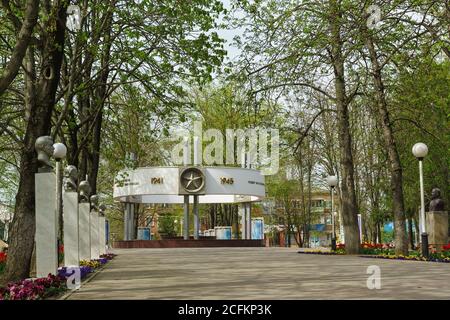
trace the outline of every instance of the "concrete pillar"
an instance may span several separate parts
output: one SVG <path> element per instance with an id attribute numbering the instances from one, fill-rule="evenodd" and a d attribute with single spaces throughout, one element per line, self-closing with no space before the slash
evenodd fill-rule
<path id="1" fill-rule="evenodd" d="M 184 197 L 184 219 L 183 223 L 184 229 L 184 240 L 189 240 L 189 197 L 190 196 L 186 195 Z"/>
<path id="2" fill-rule="evenodd" d="M 193 196 L 194 200 L 193 205 L 194 223 L 194 239 L 198 240 L 199 238 L 199 218 L 198 199 L 198 195 L 195 195 Z"/>
<path id="3" fill-rule="evenodd" d="M 133 240 L 136 239 L 135 230 L 135 213 L 136 205 L 133 203 L 130 204 L 129 224 L 129 237 L 128 235 L 129 240 Z"/>
<path id="4" fill-rule="evenodd" d="M 80 258 L 79 257 L 79 241 L 78 210 L 79 212 L 78 203 L 78 192 L 63 192 L 63 217 L 64 251 L 64 266 L 73 266 L 78 267 Z"/>
<path id="5" fill-rule="evenodd" d="M 90 203 L 80 203 L 79 206 L 79 252 L 80 260 L 90 260 L 91 256 L 90 239 Z"/>
<path id="6" fill-rule="evenodd" d="M 247 235 L 246 239 L 251 239 L 251 204 L 250 202 L 246 204 L 247 208 L 246 213 L 246 235 Z"/>
<path id="7" fill-rule="evenodd" d="M 246 220 L 246 203 L 242 203 L 239 207 L 241 222 L 241 237 L 242 239 L 246 239 L 247 238 L 246 233 L 247 235 Z"/>
<path id="8" fill-rule="evenodd" d="M 104 216 L 99 216 L 99 254 L 102 255 L 106 253 L 106 220 Z"/>
<path id="9" fill-rule="evenodd" d="M 432 211 L 426 213 L 426 230 L 428 234 L 428 241 L 429 245 L 433 245 L 436 249 L 437 252 L 441 252 L 443 246 L 448 244 L 449 239 L 448 234 L 448 228 L 449 224 L 448 219 L 448 213 L 445 211 Z"/>
<path id="10" fill-rule="evenodd" d="M 99 218 L 98 211 L 93 209 L 90 213 L 90 256 L 91 260 L 98 259 L 100 254 L 99 251 Z"/>
<path id="11" fill-rule="evenodd" d="M 46 277 L 49 273 L 56 274 L 58 266 L 57 230 L 56 211 L 56 175 L 52 172 L 48 172 L 46 173 L 39 173 L 35 174 L 35 208 L 36 230 L 35 234 L 36 250 L 36 277 Z"/>
<path id="12" fill-rule="evenodd" d="M 130 219 L 131 203 L 125 203 L 124 208 L 124 240 L 131 240 L 130 233 Z"/>

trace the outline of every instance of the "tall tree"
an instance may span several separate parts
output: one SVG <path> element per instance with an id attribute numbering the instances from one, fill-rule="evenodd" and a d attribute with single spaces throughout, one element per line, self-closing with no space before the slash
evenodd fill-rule
<path id="1" fill-rule="evenodd" d="M 240 1 L 234 3 L 246 16 L 239 25 L 248 27 L 243 40 L 238 39 L 237 44 L 243 46 L 243 54 L 239 68 L 239 79 L 246 81 L 249 90 L 255 97 L 271 94 L 275 96 L 308 95 L 316 92 L 333 101 L 336 109 L 341 170 L 341 184 L 342 214 L 346 238 L 346 248 L 349 253 L 358 253 L 360 244 L 357 217 L 358 210 L 355 190 L 354 169 L 350 128 L 349 107 L 357 93 L 357 80 L 348 81 L 346 70 L 351 64 L 349 60 L 354 49 L 351 44 L 351 36 L 344 15 L 349 5 L 346 1 L 333 0 L 322 2 L 303 1 L 290 3 L 267 0 L 268 1 Z M 332 79 L 333 88 L 324 85 L 328 79 Z"/>
<path id="2" fill-rule="evenodd" d="M 29 277 L 31 259 L 34 245 L 35 221 L 35 186 L 34 175 L 37 171 L 38 165 L 34 145 L 37 137 L 50 134 L 51 118 L 55 103 L 55 97 L 59 82 L 64 47 L 67 1 L 55 1 L 52 5 L 43 6 L 43 14 L 46 18 L 40 31 L 39 38 L 40 42 L 36 50 L 29 50 L 30 54 L 27 63 L 34 69 L 36 58 L 35 51 L 39 54 L 38 77 L 27 82 L 27 92 L 36 93 L 34 100 L 29 99 L 29 116 L 26 126 L 25 134 L 21 148 L 20 173 L 19 184 L 16 199 L 14 215 L 10 230 L 10 242 L 7 262 L 2 282 L 21 279 Z"/>

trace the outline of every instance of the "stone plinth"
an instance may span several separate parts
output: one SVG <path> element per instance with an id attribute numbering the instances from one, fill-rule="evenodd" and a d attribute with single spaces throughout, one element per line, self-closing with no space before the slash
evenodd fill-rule
<path id="1" fill-rule="evenodd" d="M 36 277 L 47 277 L 48 273 L 56 274 L 58 265 L 57 244 L 56 206 L 56 175 L 51 172 L 47 173 L 39 173 L 35 174 L 35 194 L 36 230 L 35 234 L 36 250 Z"/>
<path id="2" fill-rule="evenodd" d="M 90 214 L 90 255 L 91 259 L 99 259 L 99 254 L 100 256 L 99 249 L 99 215 L 97 211 L 96 210 L 92 210 Z"/>
<path id="3" fill-rule="evenodd" d="M 106 220 L 104 216 L 100 216 L 99 219 L 99 233 L 100 255 L 105 254 L 106 252 Z"/>
<path id="4" fill-rule="evenodd" d="M 63 218 L 64 240 L 64 266 L 79 266 L 79 241 L 78 218 L 78 192 L 65 192 L 63 195 Z"/>
<path id="5" fill-rule="evenodd" d="M 442 246 L 448 244 L 448 213 L 445 211 L 432 211 L 426 213 L 426 230 L 428 234 L 428 240 L 429 244 L 435 247 L 438 252 L 442 251 Z"/>
<path id="6" fill-rule="evenodd" d="M 79 206 L 79 256 L 80 260 L 90 260 L 91 256 L 90 237 L 90 203 L 80 203 Z"/>

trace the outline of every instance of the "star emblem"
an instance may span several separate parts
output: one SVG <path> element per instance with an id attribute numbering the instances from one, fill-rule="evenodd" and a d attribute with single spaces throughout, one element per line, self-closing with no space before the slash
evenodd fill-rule
<path id="1" fill-rule="evenodd" d="M 181 185 L 184 189 L 185 190 L 190 193 L 194 193 L 199 191 L 203 188 L 204 184 L 204 178 L 203 174 L 199 169 L 195 168 L 187 168 L 189 169 L 185 169 L 181 175 L 181 182 L 180 180 Z"/>

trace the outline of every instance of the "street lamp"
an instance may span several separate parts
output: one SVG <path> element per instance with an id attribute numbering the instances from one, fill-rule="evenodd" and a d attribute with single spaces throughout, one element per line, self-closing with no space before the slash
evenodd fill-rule
<path id="1" fill-rule="evenodd" d="M 334 252 L 337 248 L 336 247 L 336 240 L 335 225 L 334 208 L 334 189 L 336 185 L 337 187 L 338 181 L 337 176 L 332 175 L 334 176 L 328 176 L 326 180 L 328 185 L 331 189 L 331 209 L 332 227 L 332 231 L 331 248 Z"/>
<path id="2" fill-rule="evenodd" d="M 57 143 L 53 144 L 54 149 L 53 157 L 56 161 L 56 223 L 57 232 L 59 241 L 62 241 L 62 232 L 63 228 L 62 223 L 62 178 L 61 161 L 66 157 L 67 151 L 67 147 L 62 143 Z M 59 226 L 59 233 L 58 231 Z"/>
<path id="3" fill-rule="evenodd" d="M 421 202 L 421 222 L 422 226 L 421 243 L 421 248 L 422 254 L 425 258 L 429 256 L 428 247 L 428 235 L 426 231 L 425 212 L 424 190 L 423 181 L 423 165 L 422 163 L 424 158 L 428 153 L 428 148 L 426 144 L 422 143 L 417 143 L 413 146 L 412 151 L 413 155 L 418 159 L 419 163 L 420 186 Z"/>

